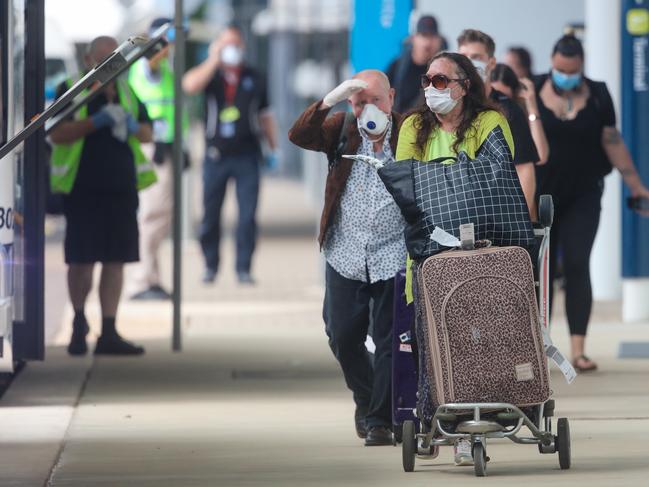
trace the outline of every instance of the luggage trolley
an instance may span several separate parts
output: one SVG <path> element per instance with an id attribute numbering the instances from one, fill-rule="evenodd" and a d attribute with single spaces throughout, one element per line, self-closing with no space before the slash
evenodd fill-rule
<path id="1" fill-rule="evenodd" d="M 476 476 L 486 476 L 488 459 L 486 445 L 489 438 L 507 438 L 515 443 L 524 444 L 537 444 L 540 454 L 549 454 L 558 453 L 560 469 L 569 469 L 571 465 L 571 444 L 568 418 L 559 418 L 556 424 L 556 435 L 552 429 L 555 402 L 552 398 L 544 403 L 523 410 L 512 404 L 495 402 L 491 403 L 449 403 L 441 405 L 437 408 L 429 429 L 422 420 L 418 429 L 415 420 L 407 420 L 403 422 L 401 434 L 402 440 L 402 458 L 404 471 L 413 472 L 415 464 L 415 456 L 423 459 L 436 457 L 435 446 L 451 446 L 459 439 L 468 439 L 471 443 Z M 553 203 L 550 195 L 542 195 L 539 204 L 539 224 L 535 225 L 536 247 L 538 255 L 535 271 L 536 288 L 541 326 L 549 333 L 549 252 L 550 230 L 553 219 Z M 525 436 L 520 433 L 524 426 L 531 432 L 531 436 Z"/>

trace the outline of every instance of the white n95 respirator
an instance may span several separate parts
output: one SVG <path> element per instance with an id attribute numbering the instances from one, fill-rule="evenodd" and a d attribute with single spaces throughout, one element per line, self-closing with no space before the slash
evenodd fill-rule
<path id="1" fill-rule="evenodd" d="M 243 58 L 243 53 L 242 49 L 234 45 L 230 44 L 223 47 L 220 56 L 221 62 L 226 65 L 233 66 L 237 66 L 242 62 Z"/>
<path id="2" fill-rule="evenodd" d="M 358 127 L 370 135 L 378 136 L 382 135 L 386 130 L 389 122 L 389 117 L 374 104 L 366 104 L 358 120 Z"/>

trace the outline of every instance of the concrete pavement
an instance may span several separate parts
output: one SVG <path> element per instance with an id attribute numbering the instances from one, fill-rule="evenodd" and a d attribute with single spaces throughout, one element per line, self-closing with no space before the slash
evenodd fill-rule
<path id="1" fill-rule="evenodd" d="M 450 449 L 443 449 L 437 461 L 418 462 L 415 473 L 402 472 L 399 447 L 364 448 L 353 432 L 353 403 L 327 345 L 321 321 L 321 264 L 313 237 L 294 232 L 292 237 L 268 237 L 261 240 L 255 266 L 259 284 L 253 288 L 240 287 L 235 282 L 231 241 L 225 243 L 224 271 L 214 286 L 200 285 L 201 263 L 197 246 L 189 243 L 185 249 L 183 324 L 183 353 L 170 352 L 171 307 L 167 304 L 123 302 L 118 325 L 125 335 L 146 345 L 147 355 L 137 358 L 68 358 L 63 351 L 71 312 L 64 307 L 57 325 L 51 325 L 52 342 L 45 363 L 29 364 L 0 403 L 0 486 L 8 486 L 326 486 L 427 486 L 439 483 L 454 485 L 552 485 L 628 486 L 648 485 L 649 463 L 645 439 L 649 436 L 649 360 L 617 360 L 617 349 L 620 341 L 649 340 L 649 324 L 620 325 L 616 305 L 598 305 L 590 335 L 589 352 L 600 364 L 602 371 L 580 377 L 569 387 L 555 370 L 552 375 L 558 415 L 570 417 L 573 436 L 573 469 L 560 472 L 556 455 L 540 456 L 535 447 L 495 441 L 489 445 L 489 478 L 476 479 L 471 468 L 454 468 Z M 303 215 L 290 214 L 291 205 L 285 205 L 285 215 L 306 225 L 311 217 L 300 202 L 298 188 L 282 189 Z M 567 351 L 566 322 L 558 315 L 552 332 L 556 343 Z M 93 327 L 97 330 L 97 307 L 88 307 Z"/>

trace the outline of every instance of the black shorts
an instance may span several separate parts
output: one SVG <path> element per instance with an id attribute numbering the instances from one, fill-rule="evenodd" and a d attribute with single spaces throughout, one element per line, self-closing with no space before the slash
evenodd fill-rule
<path id="1" fill-rule="evenodd" d="M 119 263 L 135 262 L 139 260 L 139 236 L 137 218 L 137 211 L 138 201 L 137 194 L 115 195 L 101 195 L 77 194 L 65 197 L 64 202 L 64 213 L 66 218 L 65 253 L 65 260 L 66 264 Z"/>

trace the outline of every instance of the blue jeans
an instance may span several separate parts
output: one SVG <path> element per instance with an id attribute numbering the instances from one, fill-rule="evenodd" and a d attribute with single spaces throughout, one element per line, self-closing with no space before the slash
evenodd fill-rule
<path id="1" fill-rule="evenodd" d="M 239 215 L 236 236 L 236 272 L 250 272 L 252 257 L 255 247 L 257 234 L 256 215 L 260 182 L 260 166 L 258 154 L 246 154 L 236 156 L 222 157 L 217 159 L 207 156 L 204 161 L 203 172 L 203 198 L 204 214 L 200 230 L 200 241 L 205 260 L 206 267 L 214 271 L 218 271 L 220 258 L 219 252 L 221 233 L 221 212 L 228 182 L 232 177 L 235 181 Z"/>

